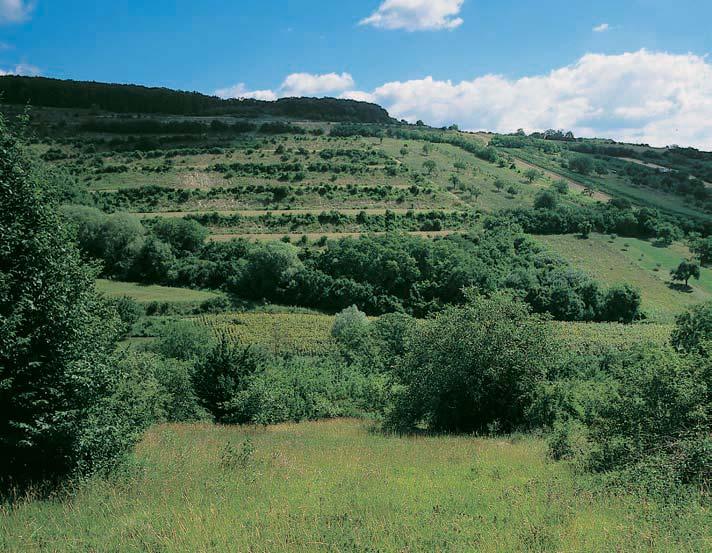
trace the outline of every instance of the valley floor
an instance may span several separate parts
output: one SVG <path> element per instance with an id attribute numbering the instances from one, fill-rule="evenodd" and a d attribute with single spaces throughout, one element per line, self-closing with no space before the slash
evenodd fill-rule
<path id="1" fill-rule="evenodd" d="M 198 425 L 167 425 L 151 429 L 137 449 L 134 463 L 109 482 L 97 480 L 86 484 L 70 500 L 20 501 L 14 507 L 0 506 L 0 551 L 296 551 L 590 551 L 711 551 L 712 539 L 705 530 L 712 523 L 711 514 L 695 504 L 668 508 L 648 499 L 591 491 L 599 489 L 578 478 L 567 465 L 546 459 L 544 441 L 528 436 L 492 439 L 468 437 L 395 437 L 374 432 L 367 421 L 337 420 L 325 422 L 281 425 L 269 428 Z"/>

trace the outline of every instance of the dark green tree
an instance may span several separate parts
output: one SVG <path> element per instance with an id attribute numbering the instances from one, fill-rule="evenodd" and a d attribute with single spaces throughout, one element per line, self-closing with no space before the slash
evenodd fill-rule
<path id="1" fill-rule="evenodd" d="M 579 231 L 582 239 L 588 239 L 593 229 L 592 223 L 588 220 L 583 220 L 579 225 Z"/>
<path id="2" fill-rule="evenodd" d="M 676 320 L 676 325 L 671 338 L 672 345 L 679 351 L 688 352 L 699 352 L 705 349 L 705 344 L 712 341 L 712 302 L 707 302 L 702 304 L 696 305 L 678 316 Z"/>
<path id="3" fill-rule="evenodd" d="M 437 167 L 437 163 L 433 160 L 426 160 L 423 165 L 423 167 L 428 175 L 432 175 L 435 171 Z"/>
<path id="4" fill-rule="evenodd" d="M 223 423 L 240 423 L 249 422 L 249 417 L 243 414 L 238 406 L 238 394 L 246 390 L 251 377 L 264 366 L 264 358 L 259 351 L 250 346 L 244 347 L 232 343 L 224 335 L 208 353 L 198 360 L 193 375 L 193 386 L 200 405 L 210 413 L 216 422 Z"/>
<path id="5" fill-rule="evenodd" d="M 640 317 L 641 301 L 641 295 L 639 290 L 629 285 L 619 285 L 610 288 L 606 293 L 603 304 L 603 320 L 608 321 L 624 323 L 631 323 Z"/>
<path id="6" fill-rule="evenodd" d="M 552 190 L 543 190 L 538 193 L 535 198 L 534 205 L 535 209 L 544 209 L 551 210 L 556 208 L 558 204 L 559 198 L 558 194 Z"/>
<path id="7" fill-rule="evenodd" d="M 694 253 L 699 257 L 700 262 L 704 267 L 712 263 L 712 237 L 708 237 L 706 238 L 701 238 L 693 242 L 691 248 Z"/>
<path id="8" fill-rule="evenodd" d="M 544 379 L 554 356 L 553 344 L 548 327 L 529 311 L 526 304 L 501 296 L 492 299 L 472 298 L 466 306 L 448 308 L 436 317 L 415 327 L 407 344 L 405 356 L 393 373 L 397 384 L 393 410 L 388 414 L 391 426 L 408 428 L 424 422 L 431 430 L 461 431 L 484 431 L 495 428 L 506 432 L 526 423 L 525 416 L 537 384 Z"/>
<path id="9" fill-rule="evenodd" d="M 209 233 L 208 229 L 203 226 L 196 221 L 191 219 L 179 218 L 164 218 L 157 220 L 153 227 L 154 233 L 162 240 L 168 243 L 177 253 L 184 252 L 196 252 L 202 247 Z M 275 201 L 280 201 L 284 197 L 278 197 L 278 190 L 285 190 L 285 187 L 278 187 L 275 192 Z"/>
<path id="10" fill-rule="evenodd" d="M 684 282 L 685 287 L 689 287 L 689 282 L 690 278 L 694 278 L 699 281 L 700 275 L 700 267 L 697 262 L 685 260 L 680 263 L 676 269 L 671 270 L 671 276 L 673 281 L 678 282 Z"/>
<path id="11" fill-rule="evenodd" d="M 525 171 L 524 175 L 526 179 L 529 183 L 533 183 L 535 180 L 541 176 L 541 173 L 537 170 L 533 168 L 530 168 Z"/>
<path id="12" fill-rule="evenodd" d="M 30 482 L 57 480 L 68 475 L 110 468 L 134 441 L 141 428 L 132 426 L 133 417 L 116 392 L 123 386 L 122 372 L 112 365 L 112 355 L 120 326 L 114 310 L 94 290 L 95 270 L 83 264 L 74 242 L 55 210 L 56 191 L 46 185 L 42 169 L 29 155 L 0 117 L 0 452 L 0 478 L 4 483 L 21 486 Z"/>
<path id="13" fill-rule="evenodd" d="M 583 175 L 588 175 L 593 172 L 595 166 L 593 160 L 587 156 L 580 155 L 576 156 L 569 160 L 569 167 L 571 170 Z"/>

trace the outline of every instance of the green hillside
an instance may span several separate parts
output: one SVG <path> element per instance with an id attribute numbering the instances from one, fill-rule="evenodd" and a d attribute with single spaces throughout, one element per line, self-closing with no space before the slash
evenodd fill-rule
<path id="1" fill-rule="evenodd" d="M 687 294 L 670 288 L 669 271 L 690 254 L 685 245 L 685 233 L 707 234 L 709 217 L 706 201 L 696 188 L 682 188 L 680 174 L 694 170 L 685 181 L 707 178 L 707 156 L 692 150 L 669 151 L 590 140 L 559 140 L 558 136 L 531 137 L 476 134 L 401 125 L 363 125 L 375 120 L 365 112 L 355 118 L 336 116 L 323 102 L 314 108 L 333 122 L 315 121 L 306 106 L 299 122 L 283 124 L 274 120 L 276 105 L 260 102 L 260 114 L 212 113 L 232 103 L 166 90 L 9 77 L 1 77 L 0 84 L 15 92 L 4 98 L 18 101 L 36 93 L 40 106 L 32 110 L 30 123 L 37 133 L 32 148 L 39 157 L 75 179 L 67 203 L 87 205 L 109 214 L 132 213 L 149 229 L 165 218 L 192 220 L 208 229 L 207 240 L 221 243 L 238 238 L 262 242 L 281 240 L 322 248 L 327 240 L 401 231 L 412 236 L 435 239 L 477 231 L 490 216 L 509 216 L 544 245 L 606 285 L 629 283 L 640 288 L 646 317 L 668 323 L 685 307 L 709 298 L 707 269 Z M 148 111 L 161 99 L 163 114 L 126 115 L 105 110 L 121 103 Z M 677 226 L 676 246 L 653 246 L 659 227 Z M 555 190 L 555 210 L 531 211 L 539 195 Z M 571 235 L 590 222 L 593 231 L 605 233 L 584 242 Z M 8 115 L 19 112 L 19 108 L 8 103 L 3 108 Z M 147 284 L 180 284 L 172 279 Z M 648 173 L 626 172 L 629 165 Z M 359 121 L 345 126 L 339 120 Z"/>
<path id="2" fill-rule="evenodd" d="M 0 327 L 0 551 L 706 551 L 710 549 L 710 362 L 706 340 L 712 327 L 712 203 L 710 154 L 687 148 L 657 149 L 575 137 L 562 132 L 504 135 L 398 123 L 376 105 L 330 99 L 288 99 L 275 102 L 233 101 L 163 89 L 0 76 L 0 151 Z"/>

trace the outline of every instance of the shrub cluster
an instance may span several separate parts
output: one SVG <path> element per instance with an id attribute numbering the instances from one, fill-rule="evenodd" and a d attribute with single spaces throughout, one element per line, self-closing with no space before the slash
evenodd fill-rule
<path id="1" fill-rule="evenodd" d="M 89 256 L 104 260 L 104 275 L 120 279 L 201 288 L 220 288 L 240 298 L 337 311 L 354 304 L 370 314 L 404 311 L 421 316 L 464 301 L 463 289 L 471 286 L 484 294 L 503 289 L 512 290 L 540 313 L 549 313 L 561 320 L 632 322 L 640 316 L 640 294 L 630 287 L 616 287 L 606 290 L 584 273 L 575 270 L 561 258 L 547 252 L 513 226 L 506 224 L 490 224 L 488 230 L 468 235 L 431 240 L 399 234 L 350 238 L 327 242 L 323 248 L 299 248 L 282 242 L 254 244 L 243 241 L 203 244 L 207 230 L 194 219 L 157 219 L 147 228 L 136 219 L 124 214 L 106 215 L 90 208 L 65 208 L 65 214 L 76 224 L 80 246 Z M 323 223 L 332 222 L 331 214 L 315 217 Z M 215 222 L 207 215 L 201 222 Z M 264 219 L 280 221 L 280 217 Z M 369 224 L 366 216 L 361 223 Z M 348 217 L 337 213 L 333 217 Z"/>

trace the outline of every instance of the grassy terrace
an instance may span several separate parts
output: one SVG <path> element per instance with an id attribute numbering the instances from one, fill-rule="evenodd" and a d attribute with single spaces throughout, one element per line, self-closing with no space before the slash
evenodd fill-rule
<path id="1" fill-rule="evenodd" d="M 710 219 L 710 214 L 701 211 L 679 196 L 648 188 L 633 186 L 619 176 L 614 174 L 599 176 L 584 176 L 559 166 L 557 155 L 548 155 L 538 151 L 518 149 L 505 150 L 526 162 L 566 178 L 571 179 L 583 185 L 587 185 L 601 193 L 615 197 L 621 197 L 626 198 L 638 205 L 653 207 L 672 214 L 706 219 Z"/>
<path id="2" fill-rule="evenodd" d="M 132 469 L 110 481 L 90 481 L 68 501 L 35 501 L 0 507 L 0 549 L 9 552 L 42 551 L 242 551 L 262 552 L 345 551 L 573 551 L 582 552 L 621 551 L 709 551 L 712 545 L 709 533 L 710 512 L 700 507 L 674 512 L 651 500 L 590 491 L 567 465 L 547 460 L 544 443 L 536 438 L 400 437 L 371 433 L 369 422 L 336 420 L 262 428 L 201 425 L 165 425 L 151 429 L 137 448 Z"/>

